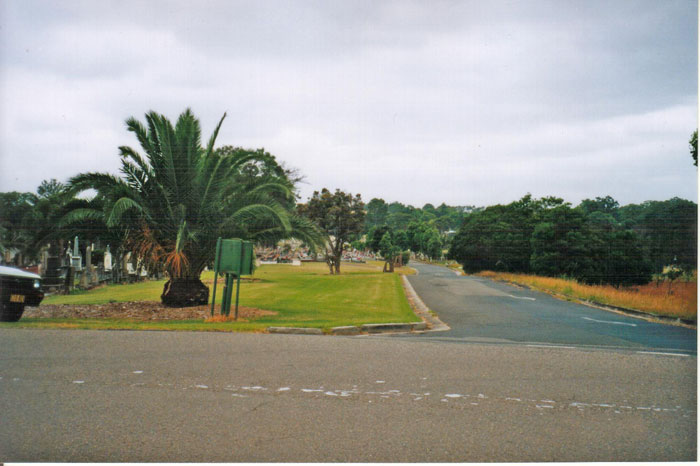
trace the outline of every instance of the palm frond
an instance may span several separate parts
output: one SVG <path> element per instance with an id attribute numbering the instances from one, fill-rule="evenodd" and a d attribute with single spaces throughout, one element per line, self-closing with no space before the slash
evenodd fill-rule
<path id="1" fill-rule="evenodd" d="M 88 221 L 105 221 L 104 213 L 100 210 L 89 208 L 76 208 L 61 217 L 58 221 L 56 226 L 60 228 L 68 226 L 76 223 Z"/>
<path id="2" fill-rule="evenodd" d="M 234 226 L 241 223 L 248 223 L 265 222 L 269 224 L 278 225 L 288 233 L 291 229 L 288 213 L 281 206 L 277 205 L 254 204 L 248 205 L 239 209 L 230 216 L 224 224 L 224 229 L 227 226 Z"/>
<path id="3" fill-rule="evenodd" d="M 137 139 L 143 148 L 146 153 L 150 156 L 159 151 L 159 149 L 154 146 L 147 130 L 141 123 L 133 117 L 131 117 L 126 120 L 127 129 L 132 132 L 136 135 Z"/>
<path id="4" fill-rule="evenodd" d="M 221 126 L 223 122 L 227 115 L 225 112 L 219 122 L 211 136 L 208 143 L 205 154 L 205 157 L 210 157 L 213 152 L 214 145 L 219 132 Z"/>
<path id="5" fill-rule="evenodd" d="M 132 209 L 138 212 L 142 212 L 143 210 L 142 206 L 140 205 L 132 199 L 127 197 L 123 197 L 115 202 L 107 219 L 107 225 L 112 227 L 118 225 L 124 213 Z"/>
<path id="6" fill-rule="evenodd" d="M 109 190 L 121 184 L 125 184 L 123 180 L 110 174 L 93 172 L 87 172 L 89 173 L 80 174 L 73 177 L 68 180 L 68 189 L 73 195 L 90 189 L 94 189 L 98 191 Z"/>

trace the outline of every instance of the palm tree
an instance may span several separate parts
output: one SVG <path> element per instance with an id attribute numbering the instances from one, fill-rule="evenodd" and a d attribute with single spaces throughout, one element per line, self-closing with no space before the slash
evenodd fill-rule
<path id="1" fill-rule="evenodd" d="M 135 134 L 146 156 L 129 147 L 120 146 L 122 178 L 103 173 L 86 173 L 73 177 L 68 184 L 77 192 L 93 188 L 106 202 L 104 212 L 84 210 L 73 214 L 73 221 L 83 217 L 98 218 L 101 214 L 108 227 L 119 228 L 125 232 L 127 249 L 148 263 L 160 265 L 168 276 L 161 299 L 164 304 L 178 307 L 207 304 L 209 291 L 200 279 L 201 272 L 212 263 L 217 237 L 236 237 L 253 241 L 279 239 L 293 236 L 312 244 L 318 244 L 320 236 L 313 224 L 294 215 L 281 199 L 294 199 L 293 186 L 282 177 L 259 177 L 256 183 L 241 183 L 241 168 L 261 158 L 261 151 L 215 151 L 214 145 L 225 114 L 216 127 L 206 147 L 201 147 L 199 122 L 188 108 L 179 117 L 174 127 L 166 117 L 153 112 L 146 113 L 146 126 L 132 117 L 126 121 L 127 129 Z"/>

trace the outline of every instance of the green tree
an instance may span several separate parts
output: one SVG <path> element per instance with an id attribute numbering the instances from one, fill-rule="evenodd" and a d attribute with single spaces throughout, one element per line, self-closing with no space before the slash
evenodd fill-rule
<path id="1" fill-rule="evenodd" d="M 475 209 L 466 215 L 461 227 L 453 239 L 447 256 L 458 261 L 466 272 L 472 273 L 484 270 L 500 270 L 525 273 L 529 272 L 532 249 L 531 238 L 535 228 L 546 211 L 564 205 L 560 198 L 548 197 L 537 200 L 528 194 L 519 200 L 507 205 L 490 206 L 482 210 Z"/>
<path id="2" fill-rule="evenodd" d="M 94 188 L 105 201 L 106 225 L 113 227 L 119 226 L 128 232 L 126 244 L 131 251 L 147 262 L 161 264 L 168 277 L 161 299 L 164 304 L 172 306 L 202 305 L 208 302 L 209 289 L 199 280 L 202 270 L 213 262 L 217 237 L 236 237 L 255 241 L 293 236 L 313 245 L 321 238 L 311 223 L 294 215 L 278 200 L 293 197 L 288 183 L 271 180 L 253 185 L 237 182 L 245 165 L 262 157 L 257 151 L 220 153 L 213 148 L 225 115 L 221 118 L 206 147 L 202 146 L 199 122 L 188 108 L 179 117 L 174 127 L 165 116 L 152 112 L 145 114 L 146 125 L 133 118 L 127 119 L 127 129 L 135 134 L 145 154 L 145 158 L 135 150 L 126 146 L 120 147 L 122 178 L 104 173 L 84 173 L 70 179 L 70 187 L 77 192 Z M 73 218 L 96 216 L 101 212 L 87 210 L 73 214 Z"/>
<path id="3" fill-rule="evenodd" d="M 642 209 L 638 216 L 632 224 L 632 228 L 642 239 L 654 272 L 659 273 L 676 259 L 679 266 L 689 270 L 695 269 L 697 264 L 698 212 L 697 203 L 679 198 L 673 198 L 666 201 L 649 201 L 642 204 Z"/>
<path id="4" fill-rule="evenodd" d="M 596 197 L 595 200 L 587 199 L 583 200 L 579 206 L 580 209 L 587 215 L 588 215 L 594 212 L 601 212 L 616 217 L 619 209 L 619 203 L 609 195 L 604 197 Z"/>
<path id="5" fill-rule="evenodd" d="M 366 206 L 365 232 L 369 232 L 373 228 L 385 225 L 387 221 L 388 211 L 388 206 L 383 199 L 373 198 Z"/>
<path id="6" fill-rule="evenodd" d="M 697 153 L 698 149 L 698 143 L 697 139 L 698 133 L 697 128 L 692 135 L 690 140 L 689 141 L 690 149 L 690 153 L 696 167 L 698 166 L 698 157 Z"/>
<path id="7" fill-rule="evenodd" d="M 396 261 L 399 257 L 401 251 L 399 247 L 393 243 L 390 232 L 386 232 L 382 237 L 379 246 L 379 251 L 384 259 L 385 261 L 383 271 L 393 273 Z"/>
<path id="8" fill-rule="evenodd" d="M 67 205 L 75 200 L 72 194 L 67 190 L 66 186 L 54 179 L 42 181 L 35 193 L 0 193 L 0 250 L 10 249 L 18 252 L 15 260 L 16 266 L 38 261 L 40 251 L 47 245 L 58 248 L 58 242 L 64 239 L 68 239 L 68 233 L 62 229 L 58 222 Z"/>
<path id="9" fill-rule="evenodd" d="M 371 229 L 367 235 L 367 246 L 371 251 L 376 253 L 380 251 L 380 244 L 381 240 L 385 233 L 390 232 L 391 235 L 392 230 L 388 225 L 382 225 L 384 226 L 375 227 Z"/>
<path id="10" fill-rule="evenodd" d="M 18 250 L 21 256 L 28 254 L 32 244 L 32 234 L 31 225 L 29 221 L 36 202 L 36 196 L 31 193 L 9 192 L 4 193 L 0 193 L 0 253 L 4 253 L 9 250 Z M 21 261 L 21 257 L 16 258 Z"/>
<path id="11" fill-rule="evenodd" d="M 332 274 L 339 274 L 342 254 L 344 244 L 353 240 L 355 236 L 363 231 L 365 214 L 364 205 L 359 194 L 354 196 L 337 189 L 334 194 L 324 187 L 321 192 L 315 191 L 307 203 L 298 205 L 297 209 L 300 214 L 314 222 L 326 235 L 326 261 Z"/>

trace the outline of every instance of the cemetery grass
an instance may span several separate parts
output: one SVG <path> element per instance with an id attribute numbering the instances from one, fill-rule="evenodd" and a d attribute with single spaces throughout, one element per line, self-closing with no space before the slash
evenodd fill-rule
<path id="1" fill-rule="evenodd" d="M 202 320 L 170 320 L 140 321 L 129 319 L 97 318 L 22 318 L 18 323 L 0 323 L 0 327 L 100 329 L 230 331 L 262 332 L 268 327 L 309 327 L 327 330 L 336 326 L 399 322 L 420 322 L 412 311 L 405 297 L 399 274 L 411 274 L 416 272 L 409 267 L 397 268 L 394 274 L 382 272 L 383 262 L 375 261 L 364 264 L 342 263 L 340 276 L 329 275 L 326 263 L 304 263 L 300 266 L 281 264 L 260 266 L 251 278 L 240 281 L 240 305 L 276 312 L 276 315 L 263 315 L 247 321 L 231 322 L 206 322 Z M 66 295 L 47 296 L 42 304 L 93 305 L 114 302 L 159 301 L 165 280 L 122 285 L 110 285 Z M 204 272 L 201 280 L 212 290 L 214 272 Z M 223 279 L 218 279 L 216 303 L 221 303 Z M 232 304 L 231 317 L 235 313 Z"/>

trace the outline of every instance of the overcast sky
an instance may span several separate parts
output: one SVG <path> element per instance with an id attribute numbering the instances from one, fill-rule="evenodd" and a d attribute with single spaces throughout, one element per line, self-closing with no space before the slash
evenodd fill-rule
<path id="1" fill-rule="evenodd" d="M 222 114 L 228 111 L 217 144 L 266 149 L 307 177 L 301 188 L 302 200 L 324 187 L 360 193 L 366 202 L 374 197 L 411 204 L 487 205 L 514 201 L 529 192 L 536 196 L 557 195 L 574 204 L 585 198 L 610 195 L 623 204 L 680 197 L 697 201 L 697 172 L 689 155 L 688 139 L 697 126 L 698 50 L 697 1 L 563 1 L 291 1 L 47 1 L 3 0 L 0 4 L 0 191 L 34 191 L 43 178 L 64 180 L 83 171 L 119 171 L 118 145 L 139 145 L 125 129 L 124 119 L 154 110 L 174 119 L 189 106 L 201 120 L 205 142 Z"/>

